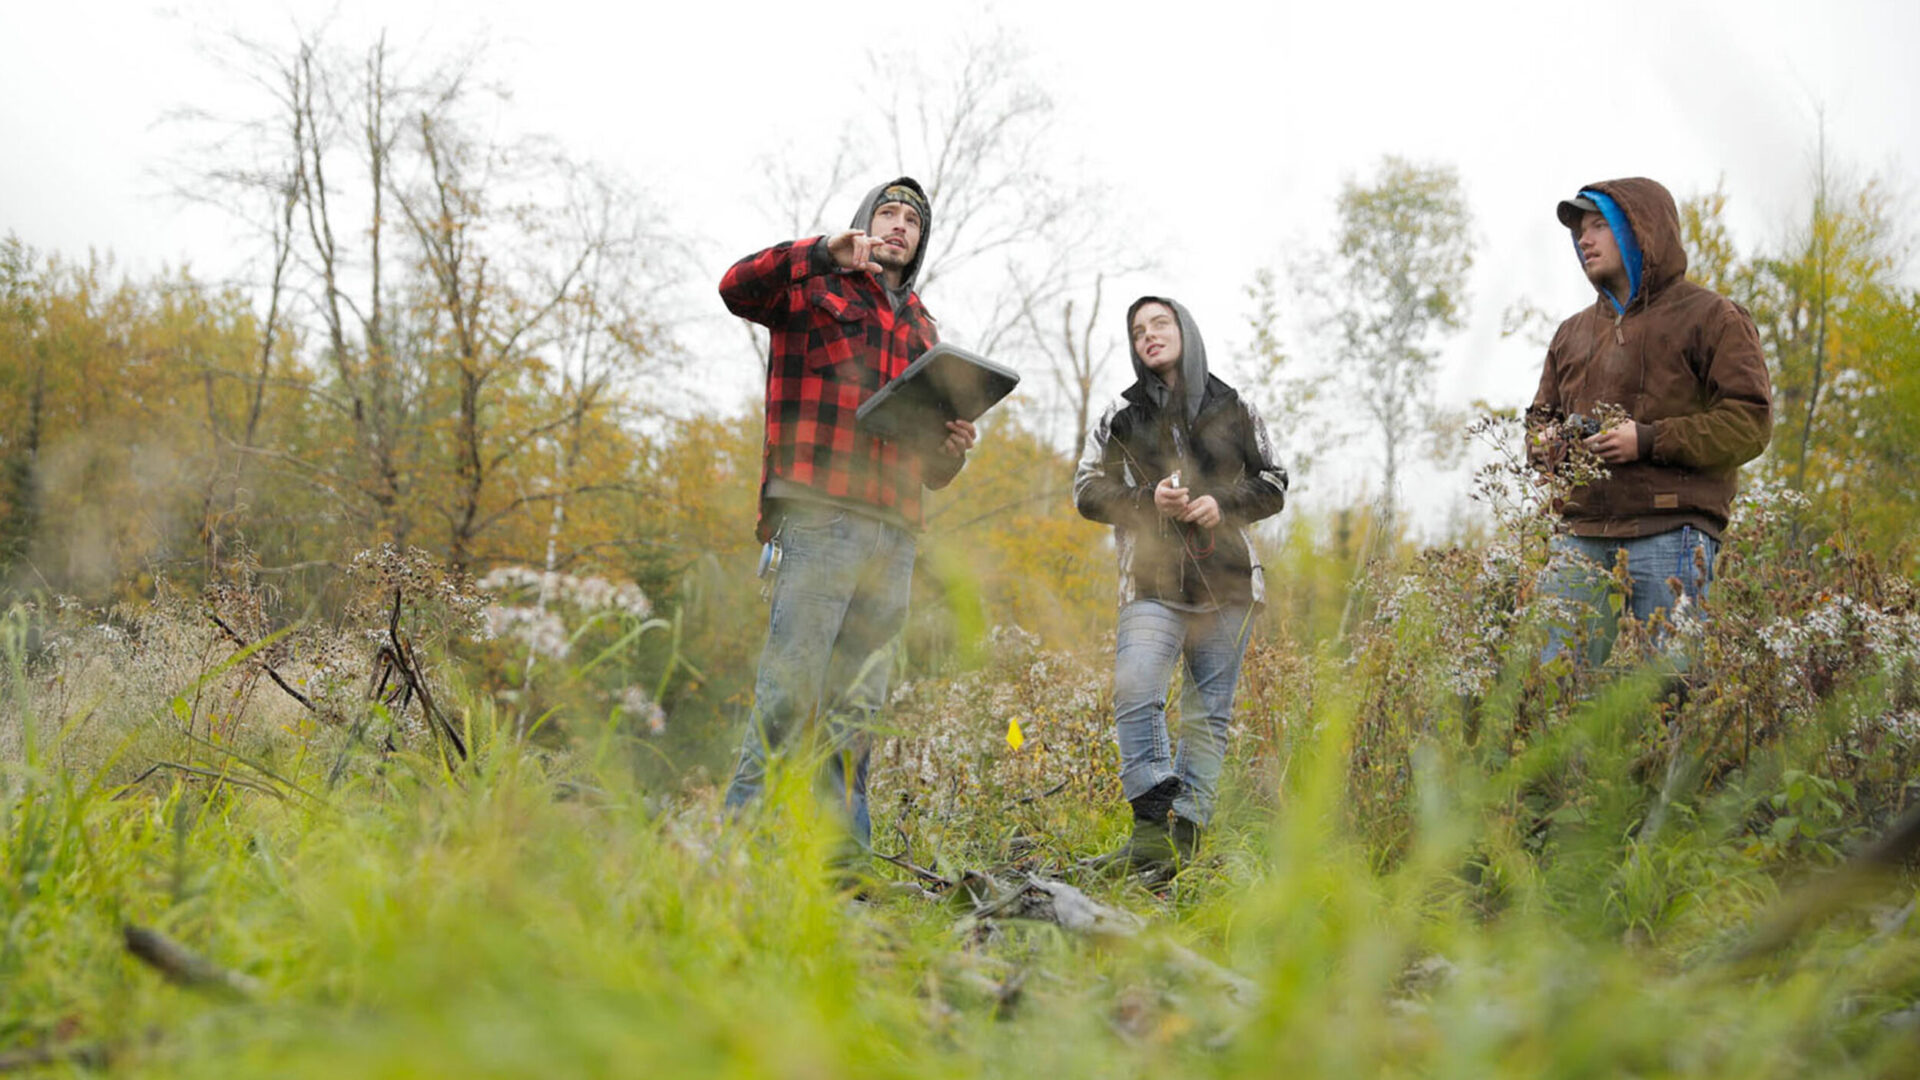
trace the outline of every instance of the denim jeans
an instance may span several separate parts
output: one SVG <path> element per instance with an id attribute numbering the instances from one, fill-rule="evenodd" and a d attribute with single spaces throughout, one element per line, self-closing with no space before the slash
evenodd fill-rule
<path id="1" fill-rule="evenodd" d="M 782 559 L 772 591 L 769 629 L 758 666 L 753 708 L 724 804 L 732 811 L 741 808 L 761 795 L 770 756 L 786 748 L 801 733 L 821 721 L 829 756 L 818 782 L 824 796 L 837 807 L 863 850 L 870 846 L 871 825 L 867 799 L 867 780 L 874 722 L 886 702 L 895 641 L 906 621 L 916 546 L 914 535 L 896 526 L 826 504 L 789 503 L 780 535 Z"/>
<path id="2" fill-rule="evenodd" d="M 1113 698 L 1123 797 L 1131 801 L 1173 776 L 1183 781 L 1183 790 L 1174 803 L 1175 813 L 1197 824 L 1208 824 L 1212 815 L 1230 727 L 1232 704 L 1243 655 L 1250 637 L 1252 608 L 1241 604 L 1206 613 L 1185 612 L 1147 598 L 1126 604 L 1119 613 Z M 1177 749 L 1171 745 L 1166 705 L 1174 667 L 1184 655 L 1188 673 L 1181 701 L 1181 735 Z"/>
<path id="3" fill-rule="evenodd" d="M 1678 602 L 1675 590 L 1676 581 L 1688 607 L 1696 610 L 1706 599 L 1720 542 L 1690 525 L 1649 536 L 1623 539 L 1560 535 L 1553 538 L 1548 570 L 1542 585 L 1543 594 L 1563 598 L 1577 605 L 1573 625 L 1554 625 L 1541 655 L 1542 663 L 1557 658 L 1577 632 L 1586 634 L 1588 664 L 1595 667 L 1606 662 L 1618 630 L 1618 620 L 1608 601 L 1616 558 L 1626 558 L 1630 588 L 1623 608 L 1643 624 L 1657 612 L 1672 612 Z"/>

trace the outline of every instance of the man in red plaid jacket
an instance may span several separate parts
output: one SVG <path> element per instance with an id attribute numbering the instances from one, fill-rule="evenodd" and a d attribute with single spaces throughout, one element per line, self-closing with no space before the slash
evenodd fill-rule
<path id="1" fill-rule="evenodd" d="M 770 624 L 756 679 L 755 703 L 725 804 L 735 811 L 756 799 L 764 784 L 768 756 L 786 743 L 795 729 L 821 719 L 830 756 L 820 782 L 864 850 L 871 840 L 866 785 L 873 724 L 885 701 L 892 645 L 905 623 L 917 534 L 923 523 L 921 488 L 944 488 L 960 470 L 977 434 L 968 421 L 949 421 L 945 442 L 927 454 L 860 432 L 854 424 L 857 407 L 938 340 L 933 321 L 913 290 L 932 223 L 927 197 L 918 182 L 903 176 L 870 191 L 846 231 L 776 245 L 739 261 L 727 271 L 719 290 L 730 311 L 770 329 L 759 538 L 777 543 L 781 558 L 771 596 Z"/>

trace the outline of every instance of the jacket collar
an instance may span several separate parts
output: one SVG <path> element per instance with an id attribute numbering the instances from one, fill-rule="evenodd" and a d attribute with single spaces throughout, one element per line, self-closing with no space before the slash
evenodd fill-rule
<path id="1" fill-rule="evenodd" d="M 1198 421 L 1237 399 L 1237 392 L 1217 377 L 1208 374 L 1205 393 L 1199 410 L 1194 419 Z M 1159 411 L 1143 381 L 1137 380 L 1120 394 L 1124 400 L 1153 412 Z"/>
<path id="2" fill-rule="evenodd" d="M 922 321 L 937 325 L 937 321 L 926 308 L 916 292 L 909 292 L 905 304 L 895 312 L 884 284 L 877 276 L 866 273 L 844 273 L 838 275 L 846 286 L 878 310 L 893 311 L 896 316 L 904 316 L 913 321 Z"/>

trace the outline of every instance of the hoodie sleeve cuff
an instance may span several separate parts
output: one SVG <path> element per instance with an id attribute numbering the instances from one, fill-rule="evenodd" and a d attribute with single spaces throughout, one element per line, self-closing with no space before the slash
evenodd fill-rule
<path id="1" fill-rule="evenodd" d="M 1652 458 L 1655 444 L 1655 429 L 1650 423 L 1636 422 L 1637 457 L 1640 461 Z"/>
<path id="2" fill-rule="evenodd" d="M 833 273 L 839 268 L 829 250 L 827 236 L 819 236 L 798 242 L 806 246 L 805 258 L 794 261 L 794 275 L 796 280 L 811 276 L 825 276 Z"/>

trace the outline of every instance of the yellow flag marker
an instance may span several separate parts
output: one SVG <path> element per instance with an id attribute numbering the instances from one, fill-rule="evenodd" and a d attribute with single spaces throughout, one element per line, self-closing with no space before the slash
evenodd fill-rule
<path id="1" fill-rule="evenodd" d="M 1006 735 L 1006 740 L 1010 748 L 1017 751 L 1023 745 L 1025 740 L 1017 718 L 1010 719 Z"/>

